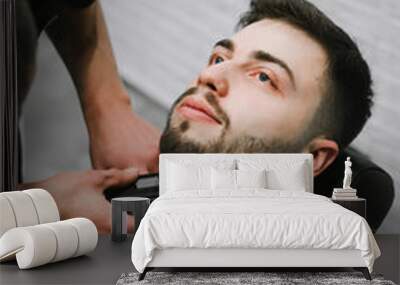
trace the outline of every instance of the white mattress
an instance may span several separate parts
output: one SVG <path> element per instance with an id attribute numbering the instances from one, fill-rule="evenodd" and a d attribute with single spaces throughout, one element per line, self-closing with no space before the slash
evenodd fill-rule
<path id="1" fill-rule="evenodd" d="M 380 255 L 380 251 L 365 219 L 354 213 L 332 202 L 328 198 L 310 193 L 304 192 L 283 191 L 255 189 L 228 191 L 208 194 L 204 192 L 195 191 L 175 192 L 164 194 L 153 202 L 142 221 L 134 238 L 132 246 L 132 261 L 136 269 L 141 273 L 152 258 L 156 249 L 179 248 L 242 248 L 305 249 L 355 249 L 360 251 L 366 267 L 372 272 L 374 260 Z"/>

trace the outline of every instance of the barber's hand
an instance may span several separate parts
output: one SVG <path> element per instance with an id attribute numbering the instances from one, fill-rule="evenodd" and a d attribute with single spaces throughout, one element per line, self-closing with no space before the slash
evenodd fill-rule
<path id="1" fill-rule="evenodd" d="M 122 187 L 134 182 L 138 176 L 138 170 L 134 168 L 130 168 L 123 170 L 114 169 L 102 170 L 93 170 L 70 172 L 63 172 L 42 181 L 25 184 L 25 186 L 20 188 L 42 188 L 50 192 L 55 200 L 59 210 L 61 219 L 67 219 L 77 217 L 85 217 L 91 220 L 96 224 L 97 228 L 100 233 L 109 233 L 111 230 L 111 204 L 105 198 L 103 194 L 104 190 L 111 187 Z M 133 223 L 132 217 L 128 217 L 128 224 L 131 231 Z"/>
<path id="2" fill-rule="evenodd" d="M 113 167 L 120 168 L 125 168 L 133 165 L 138 168 L 141 174 L 158 171 L 158 161 L 159 149 L 160 131 L 138 115 L 133 112 L 130 106 L 111 104 L 106 112 L 100 112 L 93 118 L 93 122 L 88 122 L 90 141 L 90 151 L 92 163 L 95 169 L 105 169 Z"/>

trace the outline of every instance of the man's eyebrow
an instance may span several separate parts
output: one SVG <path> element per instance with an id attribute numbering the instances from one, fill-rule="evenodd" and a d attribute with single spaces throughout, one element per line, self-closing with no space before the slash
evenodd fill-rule
<path id="1" fill-rule="evenodd" d="M 271 54 L 261 50 L 257 51 L 256 51 L 252 54 L 251 58 L 261 61 L 269 62 L 274 63 L 278 65 L 284 69 L 287 72 L 294 87 L 296 87 L 295 80 L 293 73 L 289 66 L 282 60 L 272 55 Z"/>
<path id="2" fill-rule="evenodd" d="M 214 48 L 218 47 L 219 46 L 224 48 L 232 52 L 234 51 L 234 44 L 232 40 L 228 39 L 223 39 L 221 40 L 216 43 L 215 42 Z"/>

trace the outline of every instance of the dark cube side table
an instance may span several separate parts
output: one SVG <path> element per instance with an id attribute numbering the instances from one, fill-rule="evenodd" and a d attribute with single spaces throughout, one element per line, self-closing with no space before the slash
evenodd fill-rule
<path id="1" fill-rule="evenodd" d="M 354 199 L 350 199 L 346 200 L 347 199 L 331 199 L 333 202 L 338 204 L 345 208 L 350 210 L 358 214 L 364 218 L 366 218 L 366 199 L 362 198 L 358 198 Z"/>
<path id="2" fill-rule="evenodd" d="M 138 227 L 148 208 L 150 204 L 150 199 L 143 197 L 120 197 L 111 199 L 112 209 L 112 232 L 111 237 L 112 241 L 124 241 L 127 237 L 127 211 L 133 214 L 135 218 L 135 225 L 133 234 L 135 234 Z"/>

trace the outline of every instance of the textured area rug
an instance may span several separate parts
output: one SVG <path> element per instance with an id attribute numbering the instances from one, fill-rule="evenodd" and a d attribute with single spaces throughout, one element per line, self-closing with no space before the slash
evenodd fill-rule
<path id="1" fill-rule="evenodd" d="M 366 280 L 361 273 L 357 272 L 148 272 L 144 280 L 138 281 L 139 273 L 132 273 L 122 274 L 116 285 L 151 284 L 155 284 L 159 285 L 168 284 L 176 285 L 191 284 L 221 284 L 225 285 L 240 284 L 271 284 L 275 285 L 308 284 L 326 284 L 331 285 L 336 284 L 340 285 L 349 284 L 375 284 L 396 285 L 392 281 L 384 280 L 381 275 L 372 275 L 373 281 Z"/>

